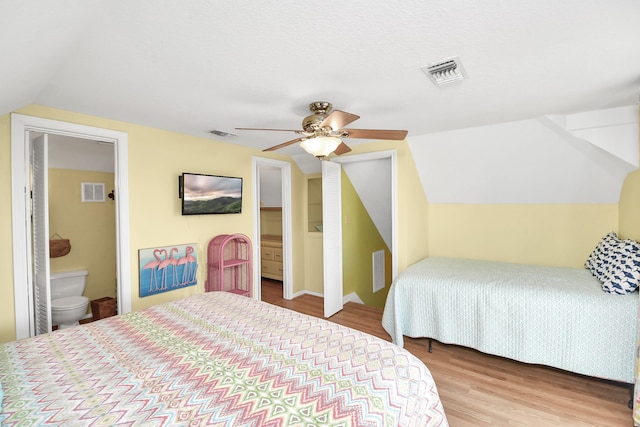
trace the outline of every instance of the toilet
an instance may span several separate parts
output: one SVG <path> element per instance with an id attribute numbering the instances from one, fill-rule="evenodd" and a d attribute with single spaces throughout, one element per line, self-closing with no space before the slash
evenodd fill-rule
<path id="1" fill-rule="evenodd" d="M 78 325 L 80 320 L 86 315 L 89 299 L 82 295 L 85 288 L 88 271 L 84 270 L 51 273 L 50 277 L 52 325 L 58 325 L 58 329 L 62 329 Z"/>

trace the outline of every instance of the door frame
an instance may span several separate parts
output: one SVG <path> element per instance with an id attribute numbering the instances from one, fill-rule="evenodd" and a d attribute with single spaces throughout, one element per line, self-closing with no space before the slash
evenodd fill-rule
<path id="1" fill-rule="evenodd" d="M 28 307 L 32 301 L 31 286 L 24 286 L 32 283 L 32 272 L 30 267 L 32 262 L 30 205 L 30 154 L 31 142 L 28 138 L 28 132 L 39 132 L 114 143 L 114 176 L 116 195 L 116 235 L 117 295 L 118 313 L 126 313 L 131 311 L 131 273 L 129 219 L 128 170 L 128 133 L 49 119 L 12 113 L 11 118 L 12 215 L 14 304 L 16 327 L 16 340 L 33 336 L 33 319 L 30 319 L 29 310 L 23 310 L 19 307 Z"/>
<path id="2" fill-rule="evenodd" d="M 391 163 L 391 202 L 392 206 L 391 210 L 392 246 L 390 249 L 392 258 L 392 279 L 396 277 L 398 273 L 398 260 L 397 251 L 398 247 L 397 200 L 397 151 L 395 149 L 343 156 L 332 158 L 331 161 L 343 164 L 372 160 L 389 159 Z"/>
<path id="3" fill-rule="evenodd" d="M 292 257 L 293 253 L 292 234 L 292 196 L 291 173 L 291 163 L 284 161 L 254 156 L 252 159 L 253 181 L 254 221 L 253 254 L 254 261 L 253 280 L 253 295 L 254 299 L 261 300 L 261 269 L 260 246 L 261 241 L 260 220 L 260 170 L 261 166 L 265 166 L 279 168 L 281 172 L 282 208 L 283 236 L 283 298 L 289 300 L 293 298 L 293 262 Z"/>

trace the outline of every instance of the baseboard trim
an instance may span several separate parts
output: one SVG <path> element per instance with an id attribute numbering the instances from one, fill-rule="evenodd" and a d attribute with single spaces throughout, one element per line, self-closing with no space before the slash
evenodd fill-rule
<path id="1" fill-rule="evenodd" d="M 343 297 L 343 304 L 345 304 L 348 302 L 352 302 L 360 304 L 365 304 L 355 292 L 351 292 L 351 293 L 344 296 Z"/>
<path id="2" fill-rule="evenodd" d="M 361 304 L 365 304 L 364 303 L 355 291 L 343 296 L 343 304 L 350 302 Z M 293 295 L 293 299 L 306 294 L 322 298 L 324 298 L 324 294 L 319 292 L 312 291 L 306 290 L 301 291 L 297 292 Z"/>

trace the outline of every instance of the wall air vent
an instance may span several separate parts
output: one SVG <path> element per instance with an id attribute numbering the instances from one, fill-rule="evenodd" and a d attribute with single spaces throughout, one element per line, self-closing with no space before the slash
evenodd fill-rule
<path id="1" fill-rule="evenodd" d="M 105 183 L 99 183 L 81 182 L 82 198 L 82 202 L 105 202 Z"/>
<path id="2" fill-rule="evenodd" d="M 421 67 L 421 70 L 431 79 L 433 83 L 439 86 L 448 83 L 462 80 L 467 75 L 458 57 L 454 57 L 441 61 Z"/>

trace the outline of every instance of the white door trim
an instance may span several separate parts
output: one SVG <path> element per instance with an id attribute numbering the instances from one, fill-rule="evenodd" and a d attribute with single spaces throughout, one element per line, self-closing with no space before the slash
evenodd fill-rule
<path id="1" fill-rule="evenodd" d="M 27 137 L 27 131 L 31 131 L 70 136 L 80 138 L 114 143 L 115 162 L 116 216 L 116 229 L 118 313 L 131 312 L 131 283 L 128 178 L 128 133 L 48 119 L 12 113 L 11 119 L 12 208 L 13 263 L 14 281 L 14 305 L 17 339 L 25 338 L 33 335 L 33 326 L 29 318 L 29 310 L 20 309 L 29 305 L 28 285 L 32 281 L 30 265 L 32 261 L 30 237 L 31 233 L 30 204 L 29 163 L 30 142 Z"/>
<path id="2" fill-rule="evenodd" d="M 396 150 L 386 150 L 381 151 L 337 157 L 331 159 L 331 161 L 344 164 L 347 163 L 383 159 L 390 159 L 391 163 L 391 199 L 392 207 L 391 211 L 392 233 L 392 249 L 390 247 L 392 259 L 392 279 L 396 277 L 398 273 L 398 263 L 397 248 L 398 248 L 397 233 L 397 154 Z"/>
<path id="3" fill-rule="evenodd" d="M 289 300 L 293 298 L 293 277 L 292 210 L 292 205 L 291 164 L 288 162 L 259 157 L 252 157 L 253 183 L 252 195 L 254 203 L 254 230 L 253 245 L 254 269 L 253 285 L 254 283 L 253 295 L 255 299 L 261 300 L 261 273 L 260 250 L 260 166 L 266 166 L 279 168 L 281 172 L 282 198 L 283 242 L 283 298 Z"/>

